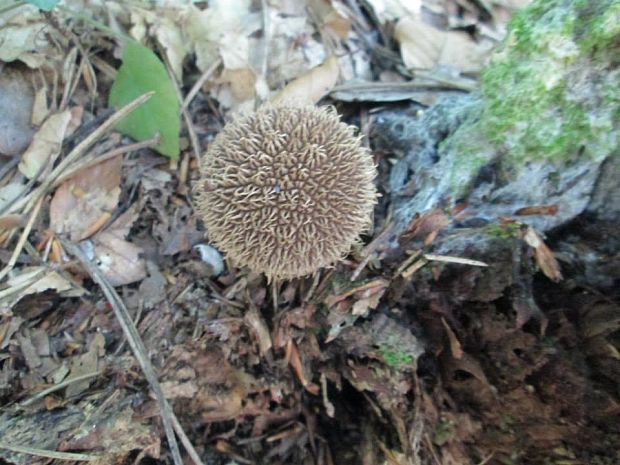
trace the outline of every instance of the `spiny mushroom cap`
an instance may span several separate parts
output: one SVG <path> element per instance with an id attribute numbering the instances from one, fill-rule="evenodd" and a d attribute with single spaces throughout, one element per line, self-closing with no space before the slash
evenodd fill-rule
<path id="1" fill-rule="evenodd" d="M 334 109 L 287 103 L 264 106 L 227 124 L 211 144 L 200 165 L 201 176 L 197 186 L 197 211 L 204 219 L 209 238 L 236 264 L 266 274 L 268 278 L 287 279 L 307 275 L 342 258 L 363 231 L 371 225 L 371 215 L 377 196 L 373 181 L 376 175 L 376 169 L 369 151 L 362 146 L 352 127 L 342 123 Z"/>

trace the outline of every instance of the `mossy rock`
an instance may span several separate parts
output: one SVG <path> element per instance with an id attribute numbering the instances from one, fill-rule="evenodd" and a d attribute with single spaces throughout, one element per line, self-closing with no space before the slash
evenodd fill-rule
<path id="1" fill-rule="evenodd" d="M 393 168 L 390 187 L 397 214 L 404 226 L 415 213 L 441 205 L 448 207 L 461 200 L 482 217 L 492 221 L 503 216 L 511 216 L 522 207 L 553 204 L 558 206 L 558 214 L 527 217 L 524 221 L 543 231 L 557 227 L 589 209 L 599 214 L 604 206 L 591 207 L 592 199 L 604 197 L 618 198 L 617 185 L 608 181 L 615 176 L 603 176 L 603 166 L 619 166 L 614 160 L 619 157 L 620 85 L 620 0 L 585 1 L 581 0 L 536 0 L 512 19 L 507 37 L 482 75 L 480 92 L 470 97 L 458 97 L 438 104 L 408 126 L 409 153 Z M 413 181 L 416 191 L 405 190 Z M 614 192 L 610 195 L 600 195 L 610 189 Z"/>

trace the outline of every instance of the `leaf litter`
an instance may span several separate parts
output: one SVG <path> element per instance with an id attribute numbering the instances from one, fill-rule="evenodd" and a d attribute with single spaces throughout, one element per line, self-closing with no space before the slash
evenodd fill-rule
<path id="1" fill-rule="evenodd" d="M 13 74 L 18 60 L 44 76 L 45 83 L 26 99 L 21 89 L 7 91 L 20 108 L 19 119 L 0 127 L 0 139 L 20 142 L 3 151 L 16 161 L 0 168 L 1 247 L 0 327 L 0 458 L 9 463 L 64 463 L 63 459 L 96 460 L 100 463 L 179 463 L 172 441 L 177 436 L 187 463 L 399 463 L 504 463 L 519 455 L 535 462 L 549 452 L 557 462 L 599 452 L 609 420 L 618 413 L 617 397 L 594 382 L 590 369 L 612 386 L 620 378 L 617 305 L 610 297 L 594 292 L 572 297 L 571 249 L 558 253 L 550 240 L 515 220 L 498 219 L 497 240 L 485 249 L 471 249 L 463 237 L 476 232 L 453 228 L 465 215 L 438 208 L 419 213 L 402 234 L 395 234 L 384 202 L 375 213 L 377 227 L 367 246 L 333 268 L 304 279 L 270 285 L 262 277 L 231 267 L 211 245 L 193 216 L 190 182 L 196 177 L 195 143 L 207 146 L 229 114 L 253 107 L 258 101 L 294 98 L 333 103 L 370 138 L 379 166 L 401 150 L 395 145 L 383 154 L 379 135 L 371 131 L 383 104 L 429 105 L 443 95 L 470 91 L 513 12 L 528 2 L 339 1 L 259 2 L 242 1 L 198 3 L 66 2 L 66 10 L 53 9 L 50 17 L 27 5 L 0 14 L 1 66 Z M 163 104 L 178 118 L 156 122 L 146 134 L 119 128 L 145 145 L 114 153 L 132 142 L 102 129 L 108 102 L 124 104 L 147 89 L 109 101 L 113 86 L 123 86 L 122 40 L 79 19 L 76 10 L 139 42 L 168 86 Z M 546 214 L 540 206 L 529 206 L 514 215 Z M 180 126 L 181 101 L 189 116 Z M 93 134 L 87 148 L 71 151 Z M 389 182 L 380 176 L 381 190 L 389 192 Z M 170 160 L 154 155 L 154 150 L 176 158 Z"/>

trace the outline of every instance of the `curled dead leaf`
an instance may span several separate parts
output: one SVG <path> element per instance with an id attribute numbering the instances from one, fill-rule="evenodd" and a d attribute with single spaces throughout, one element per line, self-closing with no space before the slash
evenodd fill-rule
<path id="1" fill-rule="evenodd" d="M 536 261 L 543 273 L 550 279 L 555 282 L 560 282 L 563 278 L 559 264 L 550 248 L 544 243 L 540 235 L 532 228 L 529 226 L 524 236 L 525 242 L 533 248 L 534 248 Z"/>
<path id="2" fill-rule="evenodd" d="M 306 72 L 290 83 L 279 93 L 272 98 L 273 103 L 288 101 L 309 101 L 316 103 L 333 89 L 337 82 L 339 75 L 339 67 L 337 58 L 333 55 L 326 59 L 324 63 Z"/>

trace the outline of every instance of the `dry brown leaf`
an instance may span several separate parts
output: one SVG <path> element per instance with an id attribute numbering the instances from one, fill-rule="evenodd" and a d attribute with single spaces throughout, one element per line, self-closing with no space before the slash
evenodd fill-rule
<path id="1" fill-rule="evenodd" d="M 532 228 L 529 226 L 524 238 L 527 244 L 534 248 L 536 261 L 538 265 L 545 275 L 554 282 L 560 282 L 563 278 L 559 265 L 552 251 L 543 241 L 540 235 Z"/>
<path id="2" fill-rule="evenodd" d="M 559 207 L 558 205 L 542 205 L 540 206 L 533 206 L 521 208 L 514 212 L 514 214 L 519 216 L 538 215 L 554 215 L 558 213 Z"/>
<path id="3" fill-rule="evenodd" d="M 147 276 L 146 267 L 143 257 L 141 259 L 142 249 L 118 236 L 108 230 L 98 233 L 93 239 L 94 249 L 95 256 L 100 270 L 112 286 L 119 286 L 142 280 Z"/>
<path id="4" fill-rule="evenodd" d="M 71 370 L 68 378 L 73 378 L 88 374 L 97 372 L 99 367 L 99 358 L 105 356 L 105 337 L 100 333 L 96 333 L 91 341 L 87 352 L 72 358 L 71 363 Z M 72 383 L 67 386 L 64 397 L 69 398 L 78 395 L 87 389 L 92 381 L 92 379 Z"/>
<path id="5" fill-rule="evenodd" d="M 191 50 L 191 46 L 181 26 L 180 19 L 191 7 L 180 3 L 170 2 L 148 9 L 132 4 L 120 5 L 121 8 L 129 9 L 132 26 L 130 30 L 131 36 L 141 43 L 149 35 L 154 37 L 161 46 L 172 69 L 176 78 L 181 82 L 183 77 L 183 63 L 187 55 Z"/>
<path id="6" fill-rule="evenodd" d="M 43 86 L 36 91 L 33 104 L 31 121 L 33 125 L 40 126 L 45 120 L 49 116 L 50 110 L 48 106 L 47 97 L 47 87 Z"/>
<path id="7" fill-rule="evenodd" d="M 415 217 L 402 235 L 402 239 L 407 240 L 425 240 L 426 243 L 433 241 L 429 239 L 434 239 L 437 233 L 447 226 L 450 222 L 448 216 L 440 208 L 436 208 L 427 211 Z"/>
<path id="8" fill-rule="evenodd" d="M 261 15 L 250 11 L 252 2 L 248 0 L 211 0 L 207 9 L 200 10 L 194 6 L 186 11 L 184 28 L 194 46 L 197 67 L 202 71 L 207 70 L 220 56 L 226 69 L 237 69 L 250 67 L 250 41 L 249 36 L 260 29 L 262 25 Z"/>
<path id="9" fill-rule="evenodd" d="M 239 69 L 225 69 L 217 81 L 219 83 L 228 85 L 232 101 L 225 105 L 226 106 L 234 107 L 240 103 L 249 100 L 253 100 L 256 93 L 256 83 L 257 77 L 255 72 L 250 68 L 241 68 Z"/>
<path id="10" fill-rule="evenodd" d="M 72 296 L 79 296 L 83 294 L 83 289 L 77 287 L 70 281 L 64 277 L 57 271 L 49 270 L 44 266 L 37 266 L 33 267 L 23 267 L 10 278 L 6 283 L 7 289 L 4 290 L 5 297 L 0 298 L 0 315 L 4 307 L 9 309 L 25 296 L 39 293 L 49 290 L 53 290 L 67 297 Z"/>
<path id="11" fill-rule="evenodd" d="M 72 118 L 72 114 L 70 110 L 66 110 L 49 116 L 34 136 L 31 143 L 24 153 L 21 161 L 19 165 L 19 169 L 26 177 L 32 178 L 38 175 L 46 164 L 49 167 L 60 153 L 62 142 L 65 137 L 70 122 Z"/>
<path id="12" fill-rule="evenodd" d="M 286 86 L 282 91 L 275 95 L 271 100 L 275 103 L 285 101 L 309 101 L 316 103 L 323 97 L 333 89 L 337 82 L 339 75 L 339 67 L 337 58 L 333 55 L 326 59 L 324 63 L 303 74 Z"/>
<path id="13" fill-rule="evenodd" d="M 451 353 L 454 358 L 459 359 L 463 357 L 463 352 L 461 344 L 456 335 L 452 330 L 446 321 L 444 317 L 442 317 L 441 320 L 449 340 L 450 345 Z"/>
<path id="14" fill-rule="evenodd" d="M 19 60 L 27 64 L 32 69 L 50 64 L 50 55 L 58 57 L 58 51 L 54 50 L 53 35 L 46 19 L 38 8 L 33 8 L 29 5 L 25 5 L 20 8 L 10 9 L 3 12 L 2 17 L 2 26 L 0 30 L 0 61 L 9 62 Z"/>
<path id="15" fill-rule="evenodd" d="M 260 355 L 263 356 L 272 348 L 272 342 L 268 327 L 257 309 L 254 307 L 249 310 L 245 315 L 244 320 L 250 328 L 259 345 Z"/>
<path id="16" fill-rule="evenodd" d="M 474 42 L 467 33 L 452 31 L 443 31 L 427 24 L 419 18 L 414 16 L 408 16 L 399 20 L 395 29 L 395 37 L 400 44 L 402 57 L 406 67 L 413 70 L 432 69 L 439 66 L 452 68 L 462 72 L 471 73 L 480 71 L 490 52 L 491 47 Z"/>
<path id="17" fill-rule="evenodd" d="M 340 5 L 330 0 L 309 0 L 308 4 L 320 24 L 321 29 L 336 36 L 341 39 L 346 39 L 351 29 L 351 21 L 343 11 L 340 11 Z"/>
<path id="18" fill-rule="evenodd" d="M 119 156 L 80 171 L 62 184 L 56 191 L 50 205 L 50 228 L 57 233 L 66 233 L 72 241 L 81 241 L 94 233 L 92 226 L 105 214 L 109 215 L 117 206 L 120 194 L 122 156 Z"/>

